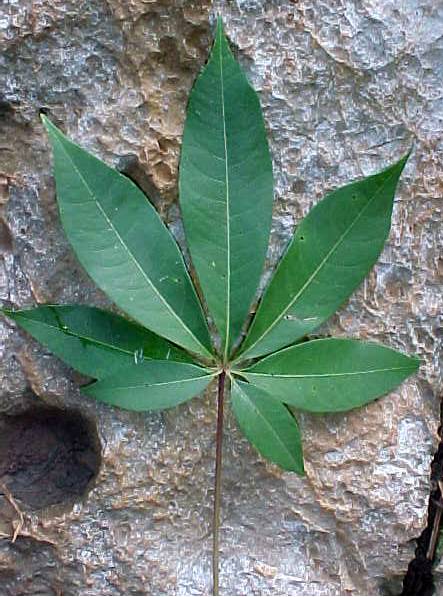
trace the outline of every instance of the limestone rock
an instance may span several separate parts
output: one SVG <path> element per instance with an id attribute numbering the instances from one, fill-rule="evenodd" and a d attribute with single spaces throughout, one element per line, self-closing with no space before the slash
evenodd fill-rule
<path id="1" fill-rule="evenodd" d="M 177 166 L 187 97 L 193 81 L 207 55 L 215 14 L 222 13 L 234 49 L 261 98 L 270 139 L 276 184 L 275 213 L 268 274 L 301 217 L 329 190 L 393 161 L 414 142 L 414 151 L 399 186 L 389 242 L 373 272 L 347 305 L 323 328 L 321 333 L 375 340 L 422 357 L 421 374 L 381 401 L 345 415 L 302 417 L 307 475 L 304 480 L 264 463 L 242 438 L 231 417 L 226 430 L 221 569 L 222 592 L 233 594 L 378 594 L 397 590 L 425 521 L 431 457 L 435 448 L 441 378 L 442 296 L 441 224 L 443 103 L 440 96 L 443 83 L 442 6 L 433 0 L 269 0 L 204 1 L 162 0 L 3 0 L 0 9 L 0 300 L 19 307 L 45 301 L 108 304 L 78 264 L 60 227 L 51 174 L 49 146 L 37 115 L 42 108 L 76 141 L 133 177 L 145 189 L 175 233 L 181 238 L 177 197 Z M 162 414 L 136 414 L 109 409 L 80 396 L 77 376 L 9 322 L 0 321 L 0 412 L 12 415 L 39 405 L 79 410 L 96 428 L 102 444 L 102 464 L 92 490 L 82 498 L 34 511 L 22 504 L 22 521 L 11 503 L 0 503 L 0 592 L 4 594 L 203 594 L 210 586 L 210 538 L 215 416 L 214 393 Z M 20 521 L 19 536 L 13 545 L 5 538 L 15 522 Z"/>

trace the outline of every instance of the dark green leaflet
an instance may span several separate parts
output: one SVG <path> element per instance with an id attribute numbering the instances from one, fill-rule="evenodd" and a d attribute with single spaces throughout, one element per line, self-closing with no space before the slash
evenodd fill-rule
<path id="1" fill-rule="evenodd" d="M 179 186 L 184 225 L 191 255 L 210 311 L 213 316 L 222 340 L 222 352 L 226 363 L 232 345 L 238 337 L 257 289 L 267 249 L 272 214 L 273 186 L 272 168 L 261 111 L 258 98 L 233 56 L 219 19 L 214 46 L 207 65 L 197 80 L 190 96 L 183 139 Z"/>
<path id="2" fill-rule="evenodd" d="M 102 402 L 125 409 L 139 411 L 163 410 L 177 405 L 190 399 L 203 391 L 214 377 L 215 372 L 191 364 L 168 361 L 145 361 L 139 364 L 133 364 L 124 370 L 83 388 L 82 392 Z"/>
<path id="3" fill-rule="evenodd" d="M 108 376 L 118 369 L 144 359 L 159 359 L 189 362 L 190 358 L 184 351 L 174 346 L 166 340 L 139 326 L 115 314 L 93 307 L 80 305 L 64 306 L 47 306 L 15 311 L 3 310 L 6 315 L 15 321 L 24 329 L 69 365 L 84 374 L 96 378 Z"/>
<path id="4" fill-rule="evenodd" d="M 240 427 L 247 438 L 256 448 L 262 456 L 286 470 L 304 474 L 303 456 L 300 431 L 296 419 L 286 406 L 275 400 L 264 391 L 250 384 L 234 379 L 231 388 L 231 406 Z"/>
<path id="5" fill-rule="evenodd" d="M 177 245 L 155 210 L 139 189 L 128 179 L 67 139 L 49 120 L 43 117 L 53 148 L 54 168 L 61 219 L 66 233 L 82 265 L 93 279 L 119 307 L 144 326 L 197 354 L 209 357 L 210 344 L 209 335 L 201 307 Z"/>
<path id="6" fill-rule="evenodd" d="M 418 370 L 419 360 L 414 357 L 410 357 L 384 346 L 355 340 L 330 338 L 310 341 L 282 350 L 263 359 L 241 373 L 249 382 L 284 402 L 299 409 L 314 412 L 327 412 L 346 411 L 365 404 L 389 392 L 404 380 Z"/>
<path id="7" fill-rule="evenodd" d="M 396 186 L 408 156 L 407 155 L 391 167 L 375 175 L 350 184 L 329 194 L 313 208 L 300 224 L 265 293 L 241 351 L 248 358 L 264 355 L 289 344 L 309 333 L 330 317 L 360 284 L 376 261 L 383 247 L 389 232 L 393 202 Z"/>

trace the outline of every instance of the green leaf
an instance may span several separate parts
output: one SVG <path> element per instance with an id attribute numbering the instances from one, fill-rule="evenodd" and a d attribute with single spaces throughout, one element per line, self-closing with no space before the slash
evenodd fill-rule
<path id="1" fill-rule="evenodd" d="M 399 162 L 380 173 L 350 184 L 328 195 L 314 207 L 300 225 L 279 265 L 262 300 L 242 349 L 243 356 L 249 358 L 260 356 L 292 343 L 312 331 L 331 316 L 360 284 L 376 261 L 383 247 L 389 232 L 395 189 L 408 157 L 404 156 Z"/>
<path id="2" fill-rule="evenodd" d="M 145 361 L 139 364 L 134 364 L 102 380 L 82 388 L 82 392 L 102 402 L 128 410 L 141 411 L 163 410 L 177 405 L 190 399 L 203 391 L 214 377 L 214 372 L 191 364 L 168 361 Z"/>
<path id="3" fill-rule="evenodd" d="M 327 412 L 346 411 L 363 405 L 389 392 L 409 376 L 418 370 L 419 360 L 381 345 L 354 340 L 330 338 L 310 341 L 290 347 L 267 357 L 240 373 L 251 383 L 284 402 L 299 409 L 314 412 Z"/>
<path id="4" fill-rule="evenodd" d="M 286 406 L 275 400 L 262 390 L 249 384 L 233 379 L 232 384 L 231 406 L 240 427 L 247 438 L 263 457 L 278 465 L 285 470 L 294 471 L 301 475 L 304 473 L 302 445 L 300 431 L 296 419 Z"/>
<path id="5" fill-rule="evenodd" d="M 197 80 L 190 95 L 182 147 L 179 186 L 184 225 L 191 255 L 210 311 L 213 316 L 222 340 L 222 348 L 225 360 L 245 321 L 258 286 L 267 250 L 272 215 L 273 185 L 272 166 L 258 97 L 233 57 L 219 18 L 215 42 L 207 65 Z"/>
<path id="6" fill-rule="evenodd" d="M 42 117 L 53 147 L 55 177 L 61 218 L 66 233 L 82 265 L 93 279 L 114 302 L 134 319 L 146 327 L 193 352 L 208 357 L 210 344 L 209 335 L 201 307 L 177 245 L 173 238 L 153 207 L 134 183 L 70 141 L 46 118 Z"/>
<path id="7" fill-rule="evenodd" d="M 3 313 L 15 321 L 24 329 L 66 363 L 80 372 L 95 378 L 101 378 L 109 375 L 118 369 L 146 359 L 161 359 L 177 361 L 189 361 L 187 354 L 164 339 L 135 324 L 115 314 L 93 307 L 79 305 L 67 306 L 52 306 L 48 305 L 30 309 L 13 311 L 2 308 Z"/>

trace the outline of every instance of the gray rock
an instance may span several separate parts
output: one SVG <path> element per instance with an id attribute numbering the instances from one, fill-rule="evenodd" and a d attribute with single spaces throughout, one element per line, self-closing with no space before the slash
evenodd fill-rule
<path id="1" fill-rule="evenodd" d="M 303 480 L 263 462 L 244 440 L 228 415 L 225 448 L 221 586 L 226 594 L 376 594 L 397 590 L 414 550 L 414 540 L 425 526 L 431 456 L 435 450 L 441 380 L 442 294 L 441 226 L 443 102 L 443 4 L 437 0 L 336 0 L 188 2 L 184 0 L 3 0 L 0 10 L 0 300 L 19 307 L 45 301 L 108 304 L 78 264 L 65 239 L 57 214 L 48 143 L 37 115 L 42 107 L 77 142 L 138 180 L 180 239 L 177 202 L 177 167 L 186 100 L 193 81 L 207 55 L 215 14 L 222 13 L 233 47 L 262 100 L 271 145 L 276 183 L 275 214 L 268 274 L 301 217 L 330 189 L 385 166 L 414 144 L 414 150 L 398 190 L 390 239 L 375 269 L 345 307 L 322 329 L 322 333 L 370 339 L 422 356 L 421 374 L 379 402 L 345 415 L 302 418 L 307 474 Z M 203 594 L 210 588 L 210 547 L 215 415 L 214 393 L 163 414 L 137 414 L 108 409 L 80 395 L 77 376 L 9 322 L 0 321 L 0 411 L 13 415 L 38 404 L 77 409 L 96 427 L 102 444 L 102 464 L 94 485 L 85 497 L 34 512 L 22 504 L 22 521 L 10 499 L 0 503 L 0 590 L 5 594 Z M 14 545 L 8 540 L 14 523 L 19 537 Z"/>

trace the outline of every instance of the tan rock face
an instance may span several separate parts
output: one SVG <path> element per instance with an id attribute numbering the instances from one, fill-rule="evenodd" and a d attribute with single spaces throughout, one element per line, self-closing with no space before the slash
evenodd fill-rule
<path id="1" fill-rule="evenodd" d="M 221 584 L 226 594 L 375 594 L 396 590 L 413 552 L 413 542 L 425 523 L 430 460 L 435 447 L 441 377 L 442 298 L 441 223 L 443 106 L 440 98 L 443 79 L 442 15 L 437 2 L 334 0 L 204 2 L 125 0 L 5 0 L 0 9 L 0 151 L 0 299 L 19 307 L 45 301 L 108 304 L 75 260 L 60 227 L 51 176 L 49 148 L 37 115 L 42 107 L 72 138 L 139 181 L 180 240 L 182 236 L 177 203 L 177 166 L 186 101 L 191 84 L 207 55 L 215 13 L 222 12 L 236 53 L 261 97 L 273 155 L 276 184 L 274 228 L 268 273 L 301 217 L 328 191 L 353 178 L 373 172 L 396 158 L 414 142 L 414 150 L 398 190 L 390 240 L 378 263 L 362 287 L 321 332 L 374 340 L 422 356 L 421 375 L 379 402 L 349 414 L 324 417 L 302 416 L 307 475 L 304 480 L 264 463 L 241 437 L 229 415 L 226 429 Z M 6 594 L 114 594 L 205 593 L 210 585 L 210 534 L 215 418 L 214 393 L 163 414 L 137 414 L 108 409 L 81 396 L 77 388 L 78 376 L 3 319 L 0 323 L 0 412 L 15 415 L 34 405 L 77 409 L 97 429 L 102 445 L 102 466 L 88 495 L 34 511 L 21 502 L 22 518 L 6 495 L 0 505 L 0 592 Z M 18 529 L 18 540 L 12 545 L 5 537 Z"/>

